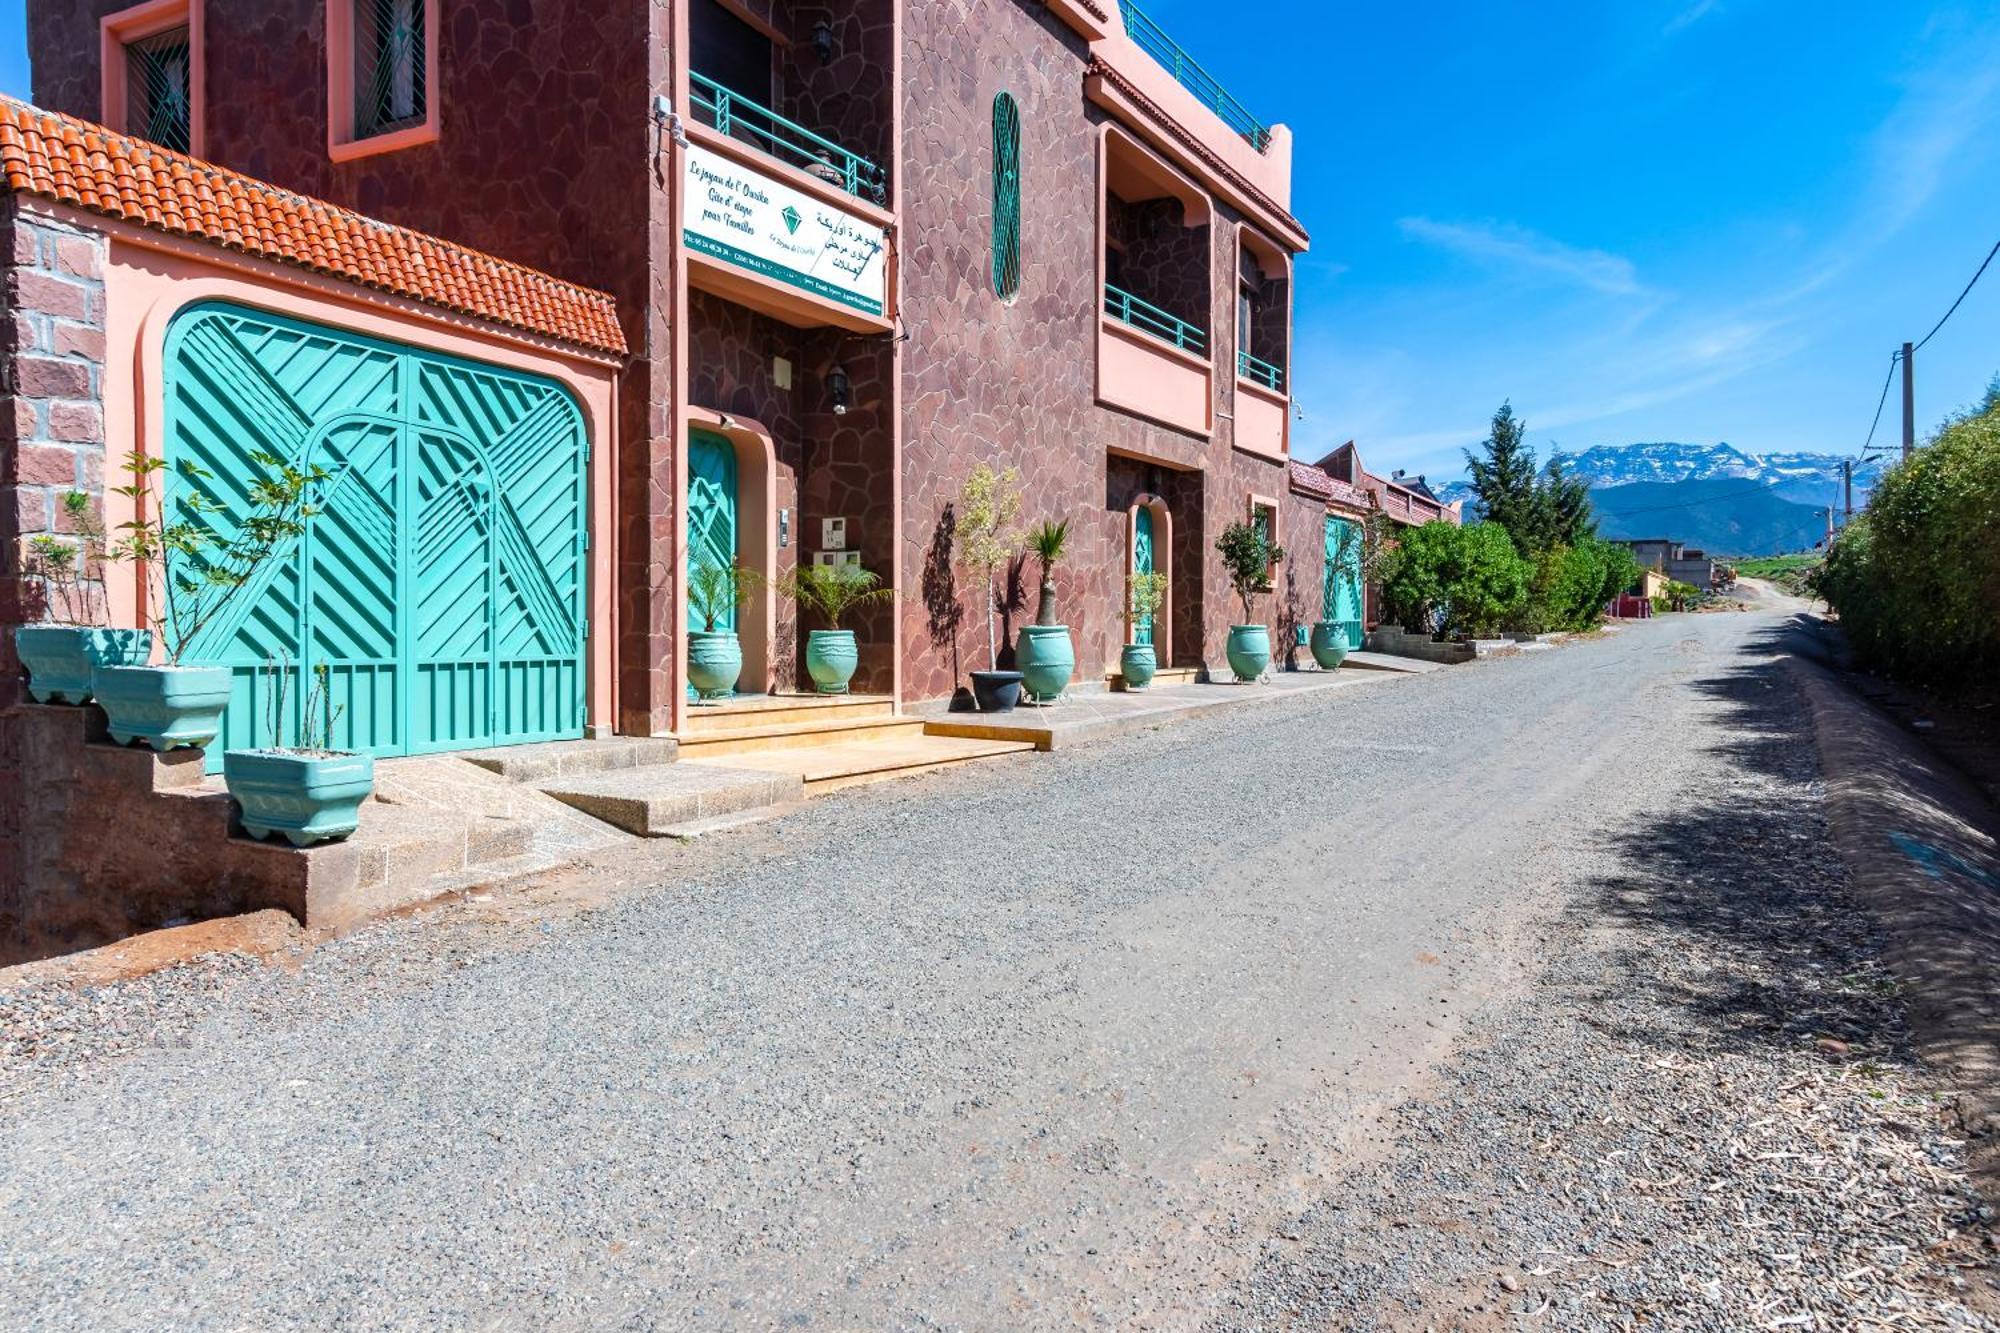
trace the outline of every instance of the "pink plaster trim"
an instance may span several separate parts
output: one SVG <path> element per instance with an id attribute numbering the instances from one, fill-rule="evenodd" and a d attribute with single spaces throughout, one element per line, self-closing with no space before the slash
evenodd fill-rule
<path id="1" fill-rule="evenodd" d="M 1247 498 L 1245 521 L 1254 524 L 1258 508 L 1268 509 L 1271 514 L 1270 536 L 1272 541 L 1277 541 L 1279 536 L 1283 510 L 1278 500 L 1252 491 Z M 1275 562 L 1266 570 L 1265 581 L 1261 591 L 1268 592 L 1274 588 L 1277 566 Z"/>
<path id="2" fill-rule="evenodd" d="M 101 122 L 107 127 L 125 133 L 134 133 L 128 122 L 126 44 L 184 25 L 190 30 L 190 156 L 204 157 L 206 97 L 205 0 L 149 0 L 145 3 L 106 15 L 100 22 Z"/>
<path id="3" fill-rule="evenodd" d="M 760 673 L 754 682 L 757 692 L 770 692 L 773 678 L 772 650 L 776 640 L 776 601 L 769 584 L 777 572 L 776 509 L 776 459 L 772 433 L 759 422 L 690 403 L 686 414 L 690 429 L 702 429 L 727 439 L 736 450 L 739 480 L 739 529 L 737 558 L 760 576 L 747 607 L 748 615 L 739 618 L 739 631 L 746 668 Z M 683 472 L 679 507 L 685 509 L 685 476 Z M 685 588 L 686 574 L 683 549 L 680 583 Z M 685 605 L 675 625 L 686 625 Z"/>
<path id="4" fill-rule="evenodd" d="M 610 648 L 615 639 L 610 544 L 601 538 L 612 529 L 611 450 L 602 447 L 611 434 L 614 373 L 608 365 L 521 344 L 521 340 L 434 317 L 425 306 L 399 307 L 326 278 L 300 274 L 242 256 L 220 254 L 193 243 L 91 218 L 113 241 L 106 273 L 105 474 L 112 484 L 121 484 L 120 460 L 134 449 L 156 458 L 163 454 L 164 341 L 173 316 L 196 301 L 228 301 L 555 379 L 576 396 L 593 446 L 589 468 L 589 529 L 594 535 L 589 573 L 590 636 L 586 648 L 588 722 L 606 728 L 616 721 Z M 113 624 L 138 625 L 141 619 L 143 571 L 133 570 L 130 580 L 114 580 L 110 593 Z M 136 515 L 128 497 L 107 494 L 105 520 L 111 530 Z"/>
<path id="5" fill-rule="evenodd" d="M 1126 589 L 1121 615 L 1130 611 L 1130 581 L 1136 574 L 1137 517 L 1142 509 L 1149 510 L 1153 515 L 1155 562 L 1157 572 L 1161 551 L 1165 552 L 1169 585 L 1167 598 L 1155 617 L 1154 646 L 1159 667 L 1166 668 L 1172 666 L 1172 598 L 1175 579 L 1172 558 L 1172 514 L 1162 498 L 1150 493 L 1141 493 L 1128 508 L 1125 573 Z M 1130 625 L 1128 621 L 1123 643 L 1131 643 Z"/>
<path id="6" fill-rule="evenodd" d="M 1245 378 L 1239 374 L 1234 378 L 1238 397 L 1235 430 L 1231 438 L 1235 447 L 1263 458 L 1285 461 L 1289 456 L 1290 401 L 1288 396 L 1274 392 L 1262 384 Z M 1265 424 L 1274 412 L 1277 419 L 1275 448 L 1265 448 L 1254 440 L 1256 431 L 1270 429 Z M 1246 416 L 1250 418 L 1251 432 L 1244 431 Z M 1247 413 L 1243 410 L 1247 406 L 1253 409 Z"/>
<path id="7" fill-rule="evenodd" d="M 328 93 L 327 139 L 329 156 L 335 162 L 346 162 L 436 142 L 441 138 L 440 57 L 440 0 L 421 0 L 425 7 L 425 119 L 421 124 L 358 140 L 352 132 L 355 121 L 355 65 L 353 21 L 355 0 L 326 0 L 326 38 Z"/>
<path id="8" fill-rule="evenodd" d="M 1197 182 L 1138 138 L 1108 121 L 1100 127 L 1100 187 L 1099 234 L 1104 234 L 1104 194 L 1108 193 L 1112 160 L 1115 153 L 1133 160 L 1132 170 L 1156 187 L 1174 195 L 1185 206 L 1184 227 L 1212 225 L 1214 214 L 1212 196 Z"/>

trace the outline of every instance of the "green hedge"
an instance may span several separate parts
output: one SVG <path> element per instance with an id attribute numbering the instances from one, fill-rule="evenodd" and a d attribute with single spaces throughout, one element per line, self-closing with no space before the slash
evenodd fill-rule
<path id="1" fill-rule="evenodd" d="M 1884 475 L 1865 512 L 1838 536 L 1820 572 L 1815 589 L 1838 614 L 1857 656 L 1870 668 L 1927 685 L 1951 689 L 1991 687 L 2000 674 L 2000 405 L 1949 423 L 1934 442 Z"/>
<path id="2" fill-rule="evenodd" d="M 1600 623 L 1606 604 L 1638 579 L 1638 565 L 1627 548 L 1596 539 L 1552 548 L 1531 559 L 1520 556 L 1506 528 L 1490 521 L 1462 527 L 1436 522 L 1405 532 L 1386 558 L 1382 590 L 1391 612 L 1407 629 L 1428 630 L 1439 622 L 1448 634 L 1483 636 L 1505 629 L 1533 633 L 1589 629 Z"/>

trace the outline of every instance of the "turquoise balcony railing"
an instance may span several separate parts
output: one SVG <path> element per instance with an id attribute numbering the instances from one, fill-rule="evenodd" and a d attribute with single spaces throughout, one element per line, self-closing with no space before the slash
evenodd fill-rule
<path id="1" fill-rule="evenodd" d="M 1206 355 L 1206 335 L 1202 329 L 1163 310 L 1119 288 L 1107 284 L 1105 290 L 1105 310 L 1111 317 L 1191 353 Z"/>
<path id="2" fill-rule="evenodd" d="M 851 195 L 870 198 L 878 204 L 887 200 L 886 175 L 880 166 L 697 72 L 689 72 L 693 110 L 706 115 L 706 123 L 723 135 L 748 139 L 764 151 L 846 190 Z"/>
<path id="3" fill-rule="evenodd" d="M 1261 153 L 1267 149 L 1271 137 L 1269 129 L 1254 116 L 1155 22 L 1130 0 L 1123 0 L 1127 34 L 1138 45 L 1174 75 L 1177 80 Z"/>
<path id="4" fill-rule="evenodd" d="M 1250 380 L 1278 392 L 1284 392 L 1284 371 L 1275 365 L 1261 360 L 1246 352 L 1238 351 L 1238 373 L 1240 377 Z"/>

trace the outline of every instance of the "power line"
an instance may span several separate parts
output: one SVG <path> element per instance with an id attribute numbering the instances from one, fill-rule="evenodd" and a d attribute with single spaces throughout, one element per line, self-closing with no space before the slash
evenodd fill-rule
<path id="1" fill-rule="evenodd" d="M 1995 257 L 2000 254 L 2000 241 L 1997 241 L 1971 279 L 1947 312 L 1924 338 L 1914 345 L 1920 350 L 1949 320 L 1972 290 Z"/>
<path id="2" fill-rule="evenodd" d="M 1896 368 L 1902 358 L 1899 350 L 1892 354 L 1876 411 L 1865 443 L 1861 452 L 1866 455 L 1870 449 L 1886 405 L 1887 396 L 1894 379 Z"/>

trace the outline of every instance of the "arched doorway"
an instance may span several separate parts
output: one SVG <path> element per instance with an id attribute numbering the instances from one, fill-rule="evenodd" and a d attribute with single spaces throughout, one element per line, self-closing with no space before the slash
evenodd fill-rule
<path id="1" fill-rule="evenodd" d="M 688 518 L 688 573 L 709 565 L 725 569 L 739 563 L 739 486 L 736 450 L 729 440 L 707 431 L 695 430 L 690 433 L 687 492 Z M 711 628 L 730 631 L 738 629 L 736 609 L 730 606 Z M 707 630 L 691 600 L 687 608 L 687 629 L 696 631 Z"/>
<path id="2" fill-rule="evenodd" d="M 1328 516 L 1325 521 L 1325 555 L 1322 606 L 1322 618 L 1340 625 L 1345 633 L 1349 650 L 1360 649 L 1364 640 L 1361 533 L 1360 525 L 1350 520 Z"/>
<path id="3" fill-rule="evenodd" d="M 1127 579 L 1122 597 L 1130 599 L 1130 577 L 1145 573 L 1165 573 L 1172 579 L 1171 559 L 1172 539 L 1171 516 L 1164 501 L 1154 494 L 1138 496 L 1128 511 L 1128 548 Z M 1170 586 L 1169 597 L 1153 617 L 1130 624 L 1130 642 L 1154 646 L 1160 667 L 1170 666 L 1172 654 L 1172 591 Z M 1130 610 L 1128 602 L 1120 607 L 1121 616 Z"/>

